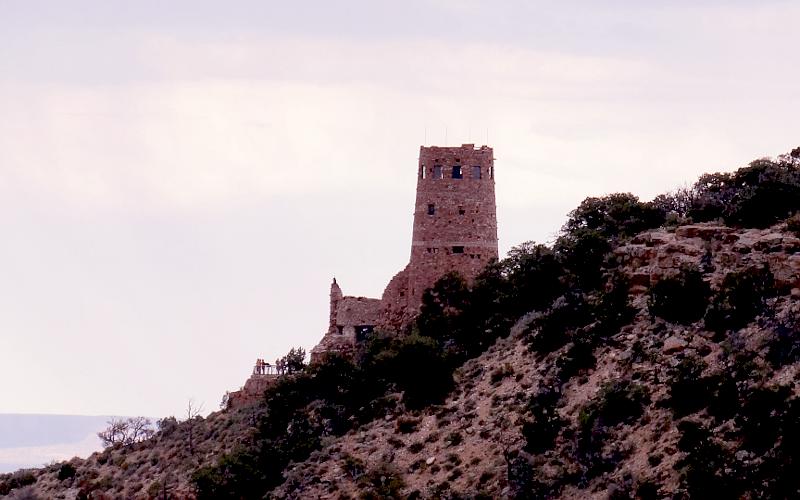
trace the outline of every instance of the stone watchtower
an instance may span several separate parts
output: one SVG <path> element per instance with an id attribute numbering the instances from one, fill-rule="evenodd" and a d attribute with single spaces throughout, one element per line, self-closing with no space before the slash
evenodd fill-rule
<path id="1" fill-rule="evenodd" d="M 459 147 L 420 147 L 419 163 L 417 167 L 417 186 L 410 260 L 407 266 L 393 277 L 385 289 L 381 299 L 344 296 L 335 280 L 331 288 L 331 314 L 328 332 L 312 351 L 312 361 L 320 359 L 325 353 L 349 351 L 362 338 L 371 333 L 374 327 L 390 331 L 404 331 L 419 313 L 423 292 L 447 272 L 455 271 L 471 282 L 490 261 L 498 258 L 498 247 L 494 179 L 494 161 L 492 148 L 484 146 L 477 148 L 472 144 L 465 144 Z"/>
<path id="2" fill-rule="evenodd" d="M 419 312 L 424 291 L 446 273 L 456 271 L 471 282 L 492 259 L 498 258 L 498 250 L 493 149 L 487 146 L 476 147 L 472 144 L 465 144 L 459 147 L 421 147 L 417 172 L 417 186 L 410 260 L 408 265 L 390 281 L 382 296 L 382 314 L 379 326 L 386 329 L 402 331 L 411 323 Z"/>
<path id="3" fill-rule="evenodd" d="M 422 293 L 445 273 L 455 270 L 470 281 L 483 269 L 490 260 L 498 258 L 498 247 L 494 179 L 493 149 L 487 146 L 476 148 L 471 143 L 458 147 L 421 147 L 420 151 L 410 263 L 408 267 L 410 286 L 411 305 L 420 304 Z"/>

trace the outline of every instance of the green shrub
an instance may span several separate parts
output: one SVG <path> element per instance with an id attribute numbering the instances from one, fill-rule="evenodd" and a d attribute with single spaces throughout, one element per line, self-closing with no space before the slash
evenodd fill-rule
<path id="1" fill-rule="evenodd" d="M 731 460 L 729 453 L 714 439 L 711 431 L 701 423 L 690 421 L 681 421 L 678 426 L 681 436 L 678 443 L 679 450 L 685 454 L 677 462 L 675 468 L 681 472 L 682 485 L 686 488 L 690 498 L 739 498 L 729 473 Z"/>
<path id="2" fill-rule="evenodd" d="M 767 343 L 767 360 L 775 367 L 780 367 L 800 360 L 800 324 L 795 320 L 793 321 L 783 321 L 778 323 L 772 327 L 771 335 Z"/>
<path id="3" fill-rule="evenodd" d="M 577 328 L 588 324 L 592 319 L 592 310 L 583 294 L 569 293 L 556 299 L 548 310 L 533 320 L 527 333 L 526 338 L 532 351 L 541 354 L 546 354 L 562 347 L 570 341 L 570 332 Z"/>
<path id="4" fill-rule="evenodd" d="M 491 372 L 490 377 L 490 384 L 495 385 L 507 377 L 514 374 L 514 370 L 510 363 L 505 363 L 502 365 L 497 367 Z"/>
<path id="5" fill-rule="evenodd" d="M 726 173 L 704 174 L 693 187 L 692 207 L 688 214 L 696 221 L 710 221 L 721 218 L 728 224 L 749 227 L 767 227 L 784 219 L 800 206 L 800 171 L 795 151 L 789 154 L 781 156 L 774 160 L 768 159 L 759 159 L 731 174 Z"/>
<path id="6" fill-rule="evenodd" d="M 597 341 L 589 330 L 579 329 L 572 333 L 571 337 L 572 342 L 568 344 L 566 351 L 559 355 L 555 361 L 555 365 L 558 370 L 557 377 L 561 382 L 565 382 L 582 371 L 594 367 L 596 363 L 596 359 L 594 355 L 594 351 Z"/>
<path id="7" fill-rule="evenodd" d="M 787 400 L 792 391 L 787 387 L 774 387 L 758 386 L 747 390 L 740 400 L 740 407 L 735 420 L 739 427 L 742 438 L 742 447 L 760 454 L 770 450 L 778 441 L 781 435 L 781 424 L 783 413 L 787 407 Z"/>
<path id="8" fill-rule="evenodd" d="M 688 357 L 681 360 L 679 364 L 672 370 L 670 382 L 670 395 L 669 404 L 677 416 L 681 416 L 696 412 L 708 406 L 710 393 L 708 385 L 701 375 L 708 365 L 700 359 L 695 357 Z"/>
<path id="9" fill-rule="evenodd" d="M 593 290 L 599 287 L 603 281 L 603 265 L 612 248 L 611 243 L 608 238 L 596 230 L 587 228 L 580 228 L 573 231 L 563 233 L 556 241 L 554 245 L 554 251 L 559 262 L 564 268 L 567 281 L 575 288 L 585 290 Z"/>
<path id="10" fill-rule="evenodd" d="M 751 267 L 741 271 L 728 273 L 724 278 L 719 291 L 714 297 L 705 315 L 705 327 L 719 334 L 729 330 L 735 330 L 745 326 L 763 312 L 766 299 L 775 294 L 774 283 L 774 278 L 768 267 Z"/>
<path id="11" fill-rule="evenodd" d="M 10 474 L 0 476 L 0 495 L 7 495 L 13 490 L 34 484 L 36 482 L 36 478 L 31 470 L 20 470 Z"/>
<path id="12" fill-rule="evenodd" d="M 523 421 L 521 433 L 525 440 L 525 451 L 532 453 L 542 453 L 554 447 L 555 440 L 564 424 L 557 410 L 561 397 L 561 393 L 557 385 L 544 385 L 531 398 L 527 407 L 530 418 Z"/>
<path id="13" fill-rule="evenodd" d="M 354 480 L 358 480 L 366 471 L 366 467 L 363 461 L 351 455 L 347 454 L 344 457 L 344 469 L 347 474 Z"/>
<path id="14" fill-rule="evenodd" d="M 604 451 L 609 429 L 619 424 L 633 422 L 643 414 L 645 405 L 649 403 L 649 394 L 643 385 L 634 383 L 627 379 L 621 379 L 606 384 L 592 401 L 581 410 L 578 416 L 578 424 L 575 447 L 575 459 L 583 467 L 582 480 L 586 481 L 598 475 L 613 469 L 622 458 L 619 452 L 613 451 L 609 453 Z"/>
<path id="15" fill-rule="evenodd" d="M 59 481 L 63 481 L 74 477 L 76 473 L 76 469 L 72 464 L 68 463 L 63 463 L 59 469 L 57 477 Z"/>
<path id="16" fill-rule="evenodd" d="M 442 401 L 453 387 L 452 368 L 447 362 L 437 342 L 430 338 L 417 335 L 409 335 L 396 340 L 389 350 L 385 351 L 372 366 L 372 371 L 388 384 L 394 384 L 403 394 L 403 401 L 408 408 L 413 409 L 421 408 Z"/>
<path id="17" fill-rule="evenodd" d="M 654 204 L 640 202 L 637 197 L 629 193 L 617 193 L 598 198 L 593 197 L 587 198 L 574 210 L 569 214 L 569 218 L 562 231 L 566 233 L 574 233 L 579 230 L 585 229 L 594 230 L 607 239 L 631 236 L 648 229 L 659 227 L 664 221 L 665 213 Z"/>
<path id="18" fill-rule="evenodd" d="M 406 486 L 401 476 L 393 469 L 389 465 L 384 465 L 378 468 L 370 470 L 360 478 L 358 485 L 361 493 L 359 497 L 363 500 L 373 500 L 393 498 L 397 499 L 402 498 L 401 491 Z"/>
<path id="19" fill-rule="evenodd" d="M 594 337 L 606 338 L 617 333 L 624 326 L 630 323 L 638 310 L 631 305 L 629 292 L 630 288 L 630 280 L 623 274 L 615 271 L 609 279 L 605 288 L 599 292 L 599 296 L 595 299 L 594 312 L 595 325 L 592 331 Z"/>
<path id="20" fill-rule="evenodd" d="M 787 219 L 787 230 L 796 236 L 800 238 L 800 212 Z"/>
<path id="21" fill-rule="evenodd" d="M 453 431 L 444 439 L 448 442 L 449 446 L 457 446 L 462 443 L 463 438 L 460 432 L 456 431 Z"/>
<path id="22" fill-rule="evenodd" d="M 420 421 L 418 418 L 412 417 L 403 417 L 405 416 L 397 418 L 396 427 L 397 432 L 405 434 L 411 433 L 415 431 Z"/>
<path id="23" fill-rule="evenodd" d="M 648 308 L 651 314 L 671 322 L 689 324 L 701 319 L 706 311 L 710 294 L 710 287 L 703 279 L 702 274 L 695 268 L 686 267 L 682 269 L 676 276 L 666 277 L 658 281 L 650 290 L 648 301 Z"/>
<path id="24" fill-rule="evenodd" d="M 500 271 L 506 280 L 505 284 L 493 283 L 495 294 L 498 290 L 503 294 L 498 297 L 503 303 L 503 308 L 499 312 L 510 318 L 514 319 L 528 312 L 547 308 L 554 299 L 563 293 L 564 286 L 561 281 L 564 270 L 553 250 L 543 245 L 532 242 L 527 242 L 512 248 L 508 253 L 508 257 L 500 263 Z"/>
<path id="25" fill-rule="evenodd" d="M 645 386 L 623 379 L 607 383 L 601 389 L 597 397 L 592 403 L 582 414 L 581 420 L 596 420 L 605 426 L 613 426 L 623 423 L 630 423 L 642 415 L 646 404 L 649 403 L 649 395 Z"/>

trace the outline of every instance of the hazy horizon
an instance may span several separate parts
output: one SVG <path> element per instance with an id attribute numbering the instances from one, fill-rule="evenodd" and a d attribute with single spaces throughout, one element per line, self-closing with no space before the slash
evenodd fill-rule
<path id="1" fill-rule="evenodd" d="M 31 414 L 0 414 L 0 473 L 12 472 L 21 468 L 41 467 L 48 462 L 66 460 L 76 456 L 86 457 L 93 452 L 102 449 L 101 442 L 96 433 L 105 428 L 109 416 L 53 415 Z"/>
<path id="2" fill-rule="evenodd" d="M 630 2 L 625 0 L 555 4 L 542 2 L 410 1 L 401 6 L 375 2 L 217 2 L 194 0 L 122 2 L 10 0 L 0 4 L 0 225 L 6 243 L 0 248 L 0 340 L 6 355 L 0 374 L 6 385 L 0 413 L 183 415 L 189 398 L 215 411 L 224 393 L 242 386 L 256 358 L 275 359 L 294 346 L 313 347 L 327 328 L 329 282 L 334 275 L 346 294 L 379 297 L 388 280 L 408 262 L 419 145 L 489 144 L 495 149 L 498 223 L 501 253 L 526 240 L 551 241 L 569 213 L 584 197 L 629 191 L 645 199 L 694 181 L 700 173 L 736 169 L 759 157 L 783 153 L 798 145 L 794 122 L 800 102 L 793 56 L 800 6 L 787 1 Z"/>

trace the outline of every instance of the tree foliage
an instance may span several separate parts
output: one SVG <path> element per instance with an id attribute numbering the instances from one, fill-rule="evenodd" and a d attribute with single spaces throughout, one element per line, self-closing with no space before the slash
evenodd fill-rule
<path id="1" fill-rule="evenodd" d="M 651 314 L 671 322 L 689 324 L 702 319 L 708 305 L 708 301 L 711 294 L 710 286 L 704 280 L 699 270 L 693 267 L 684 267 L 675 275 L 662 278 L 650 290 L 648 302 L 648 307 Z"/>
<path id="2" fill-rule="evenodd" d="M 307 365 L 305 362 L 306 354 L 305 350 L 300 347 L 295 348 L 291 348 L 287 354 L 276 361 L 276 366 L 278 373 L 287 374 L 293 374 L 301 371 L 305 369 Z"/>
<path id="3" fill-rule="evenodd" d="M 107 422 L 109 426 L 98 434 L 104 447 L 117 446 L 127 446 L 142 441 L 151 437 L 155 433 L 150 418 L 141 417 L 117 418 L 113 418 Z"/>

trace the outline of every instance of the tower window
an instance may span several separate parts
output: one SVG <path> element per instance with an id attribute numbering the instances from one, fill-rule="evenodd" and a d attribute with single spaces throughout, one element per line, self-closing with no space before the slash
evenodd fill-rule
<path id="1" fill-rule="evenodd" d="M 458 209 L 458 214 L 461 215 L 465 215 L 465 210 L 463 206 L 459 206 Z"/>
<path id="2" fill-rule="evenodd" d="M 489 167 L 489 170 L 490 178 L 493 178 L 493 167 Z"/>
<path id="3" fill-rule="evenodd" d="M 442 167 L 439 165 L 435 165 L 433 168 L 433 178 L 436 179 L 443 179 L 443 174 Z"/>
<path id="4" fill-rule="evenodd" d="M 475 179 L 481 179 L 481 167 L 479 166 L 473 166 L 472 169 L 472 178 Z"/>
<path id="5" fill-rule="evenodd" d="M 455 254 L 463 254 L 464 252 L 464 246 L 453 246 L 452 249 L 452 253 Z"/>
<path id="6" fill-rule="evenodd" d="M 356 325 L 355 328 L 355 336 L 357 341 L 362 342 L 368 339 L 369 336 L 373 334 L 374 329 L 374 325 Z"/>
<path id="7" fill-rule="evenodd" d="M 426 177 L 426 169 L 424 165 L 421 165 L 420 168 L 419 172 L 419 176 L 421 179 L 425 179 Z"/>
<path id="8" fill-rule="evenodd" d="M 427 211 L 428 215 L 435 215 L 435 204 L 428 204 L 428 209 Z"/>
<path id="9" fill-rule="evenodd" d="M 452 167 L 452 178 L 455 179 L 462 179 L 463 175 L 462 172 L 462 168 L 460 165 L 456 165 Z"/>

